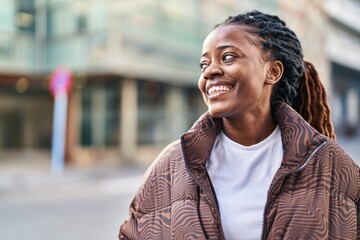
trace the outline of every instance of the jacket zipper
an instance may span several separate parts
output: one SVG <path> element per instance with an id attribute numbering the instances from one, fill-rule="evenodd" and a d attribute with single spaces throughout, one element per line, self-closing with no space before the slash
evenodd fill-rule
<path id="1" fill-rule="evenodd" d="M 266 213 L 270 204 L 269 199 L 270 194 L 275 186 L 276 186 L 280 179 L 282 179 L 291 174 L 294 173 L 302 171 L 308 164 L 312 158 L 327 142 L 326 140 L 325 140 L 317 146 L 315 150 L 313 150 L 304 163 L 298 168 L 290 171 L 284 174 L 280 177 L 278 179 L 273 185 L 272 189 L 269 190 L 267 195 L 267 199 L 265 205 L 263 213 L 263 221 L 261 239 L 265 240 L 266 234 L 266 229 L 265 227 L 267 223 L 266 218 Z"/>
<path id="2" fill-rule="evenodd" d="M 181 146 L 184 163 L 190 175 L 193 179 L 195 182 L 211 201 L 210 205 L 211 204 L 214 206 L 216 206 L 216 213 L 215 213 L 219 220 L 219 227 L 221 238 L 221 239 L 225 240 L 225 236 L 224 231 L 222 225 L 220 212 L 217 201 L 213 198 L 213 197 L 198 180 L 194 175 L 187 164 L 186 165 L 187 161 L 184 147 L 183 137 L 181 137 Z"/>

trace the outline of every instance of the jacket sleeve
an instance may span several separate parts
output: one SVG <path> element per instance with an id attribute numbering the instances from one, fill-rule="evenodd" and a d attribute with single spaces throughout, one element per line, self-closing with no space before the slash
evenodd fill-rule
<path id="1" fill-rule="evenodd" d="M 147 229 L 141 221 L 143 216 L 148 216 L 170 205 L 171 191 L 170 161 L 175 142 L 164 149 L 150 166 L 144 175 L 144 179 L 130 205 L 129 214 L 129 218 L 124 221 L 120 227 L 119 239 L 130 239 L 132 240 L 143 239 L 142 236 L 146 235 L 146 229 Z"/>
<path id="2" fill-rule="evenodd" d="M 357 205 L 357 239 L 360 239 L 360 200 Z"/>
<path id="3" fill-rule="evenodd" d="M 125 220 L 125 221 L 120 227 L 120 231 L 119 236 L 118 234 L 119 239 L 125 239 L 123 240 L 132 239 L 141 239 L 137 230 L 138 228 L 138 218 L 136 215 L 137 210 L 138 212 L 138 208 L 136 203 L 136 199 L 137 197 L 136 196 L 131 204 L 129 212 L 130 216 L 129 219 Z"/>

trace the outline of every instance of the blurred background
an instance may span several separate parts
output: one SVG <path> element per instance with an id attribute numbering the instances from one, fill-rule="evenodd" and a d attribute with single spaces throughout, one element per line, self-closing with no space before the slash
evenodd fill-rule
<path id="1" fill-rule="evenodd" d="M 327 90 L 339 143 L 343 146 L 356 161 L 360 163 L 360 0 L 354 0 L 140 0 L 0 0 L 0 239 L 116 239 L 119 225 L 126 217 L 128 205 L 140 182 L 145 169 L 164 146 L 184 133 L 206 109 L 197 88 L 197 82 L 200 72 L 198 65 L 203 40 L 217 22 L 223 22 L 228 16 L 255 9 L 278 15 L 296 32 L 303 46 L 305 58 L 314 63 Z M 50 174 L 54 99 L 48 90 L 54 69 L 65 67 L 72 72 L 72 87 L 68 94 L 68 101 L 65 149 L 65 169 L 62 175 L 55 178 Z"/>

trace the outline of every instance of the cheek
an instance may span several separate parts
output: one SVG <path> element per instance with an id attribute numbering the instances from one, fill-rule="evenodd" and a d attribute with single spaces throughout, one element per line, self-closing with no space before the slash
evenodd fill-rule
<path id="1" fill-rule="evenodd" d="M 204 94 L 206 85 L 206 80 L 201 76 L 203 75 L 201 75 L 198 81 L 198 87 L 200 91 Z"/>
<path id="2" fill-rule="evenodd" d="M 206 80 L 201 76 L 203 75 L 201 75 L 198 81 L 198 88 L 202 94 L 204 102 L 205 102 L 206 105 L 207 103 L 207 99 L 206 92 L 205 88 L 206 90 Z"/>

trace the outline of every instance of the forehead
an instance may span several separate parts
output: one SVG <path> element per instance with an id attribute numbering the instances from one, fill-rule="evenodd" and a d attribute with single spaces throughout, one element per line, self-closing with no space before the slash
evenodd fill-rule
<path id="1" fill-rule="evenodd" d="M 250 28 L 246 26 L 232 25 L 226 25 L 224 26 L 220 26 L 216 28 L 211 32 L 209 34 L 205 39 L 203 45 L 203 49 L 209 49 L 212 47 L 216 47 L 220 45 L 233 45 L 238 47 L 243 46 L 248 46 L 250 45 L 255 46 L 256 41 L 256 37 L 250 34 L 249 32 Z"/>

